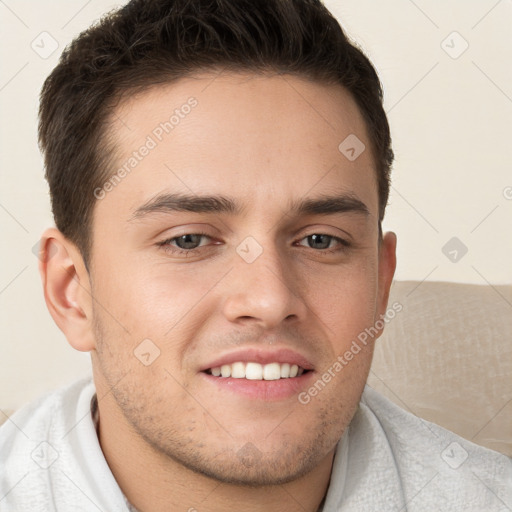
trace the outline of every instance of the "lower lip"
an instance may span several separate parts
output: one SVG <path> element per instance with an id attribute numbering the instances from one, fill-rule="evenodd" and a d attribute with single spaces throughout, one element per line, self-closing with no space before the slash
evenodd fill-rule
<path id="1" fill-rule="evenodd" d="M 202 372 L 200 374 L 206 381 L 218 387 L 224 391 L 230 391 L 254 399 L 266 401 L 275 401 L 288 399 L 298 394 L 307 387 L 314 373 L 312 370 L 298 377 L 275 380 L 249 380 L 244 378 L 218 377 Z"/>

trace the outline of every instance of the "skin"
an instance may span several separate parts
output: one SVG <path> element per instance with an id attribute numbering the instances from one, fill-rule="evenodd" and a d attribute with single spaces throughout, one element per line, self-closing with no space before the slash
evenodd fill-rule
<path id="1" fill-rule="evenodd" d="M 117 107 L 110 132 L 116 144 L 115 160 L 119 168 L 173 110 L 194 96 L 199 104 L 118 184 L 94 205 L 92 257 L 88 274 L 78 249 L 54 227 L 44 232 L 42 245 L 49 255 L 40 265 L 48 309 L 75 350 L 90 351 L 100 413 L 99 439 L 108 464 L 125 495 L 139 510 L 177 510 L 220 511 L 237 502 L 237 509 L 255 511 L 317 510 L 328 486 L 335 448 L 356 410 L 369 371 L 375 338 L 306 405 L 299 403 L 296 395 L 278 400 L 254 399 L 208 383 L 199 369 L 219 356 L 241 348 L 289 348 L 307 357 L 314 367 L 305 389 L 315 382 L 362 332 L 385 313 L 395 266 L 396 235 L 389 232 L 378 242 L 378 197 L 374 162 L 364 121 L 352 97 L 340 86 L 319 84 L 289 75 L 278 76 L 228 72 L 218 75 L 205 73 L 128 97 Z M 241 213 L 159 212 L 133 218 L 135 210 L 162 192 L 232 196 L 244 207 Z M 294 216 L 288 209 L 293 200 L 347 193 L 365 203 L 369 213 L 354 212 Z M 170 252 L 179 248 L 175 239 L 167 249 L 157 243 L 185 234 L 207 232 L 187 255 Z M 337 148 L 349 134 L 355 134 L 367 147 L 355 161 L 349 161 Z M 161 354 L 147 367 L 133 353 L 144 339 L 150 339 Z M 264 251 L 250 264 L 235 249 L 250 235 Z M 324 233 L 351 242 L 347 249 L 331 238 L 327 249 L 307 236 Z"/>

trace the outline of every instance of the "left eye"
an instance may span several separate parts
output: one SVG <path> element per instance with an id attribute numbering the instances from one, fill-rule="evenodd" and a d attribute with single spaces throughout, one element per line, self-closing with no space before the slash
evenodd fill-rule
<path id="1" fill-rule="evenodd" d="M 330 249 L 331 247 L 331 242 L 335 241 L 343 246 L 348 246 L 349 244 L 344 240 L 334 236 L 325 234 L 313 234 L 301 239 L 307 241 L 311 248 L 323 250 Z"/>

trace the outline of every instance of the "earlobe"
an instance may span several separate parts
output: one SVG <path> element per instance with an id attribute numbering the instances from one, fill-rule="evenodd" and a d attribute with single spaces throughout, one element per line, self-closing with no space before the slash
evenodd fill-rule
<path id="1" fill-rule="evenodd" d="M 42 281 L 45 300 L 50 313 L 56 324 L 62 331 L 73 348 L 80 351 L 89 351 L 95 348 L 92 324 L 92 302 L 89 276 L 80 253 L 74 244 L 70 241 L 56 228 L 49 228 L 43 234 L 40 242 L 39 269 Z"/>

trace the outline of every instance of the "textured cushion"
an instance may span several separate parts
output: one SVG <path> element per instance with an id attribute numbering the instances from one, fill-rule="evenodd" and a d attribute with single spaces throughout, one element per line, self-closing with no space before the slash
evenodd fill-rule
<path id="1" fill-rule="evenodd" d="M 404 309 L 386 324 L 384 334 L 376 343 L 375 353 L 368 384 L 402 407 L 420 417 L 438 424 L 476 443 L 512 456 L 512 286 L 476 285 L 435 282 L 399 281 L 392 284 L 389 306 L 398 300 Z"/>

